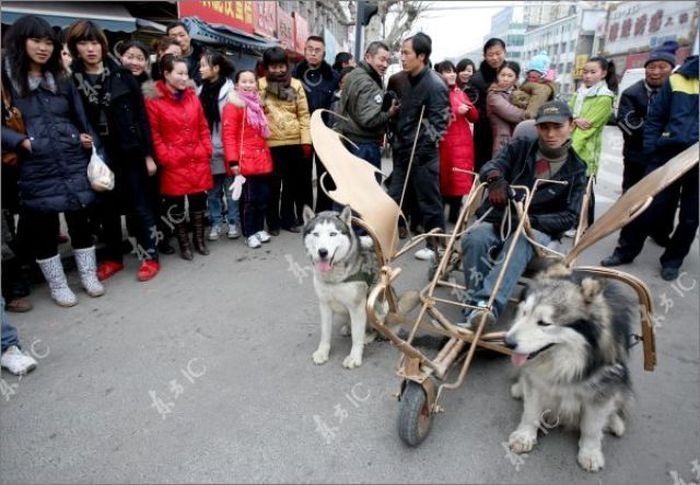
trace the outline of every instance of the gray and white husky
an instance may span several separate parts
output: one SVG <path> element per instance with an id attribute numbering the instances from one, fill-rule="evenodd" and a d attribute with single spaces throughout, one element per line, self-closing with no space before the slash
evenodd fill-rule
<path id="1" fill-rule="evenodd" d="M 580 429 L 578 463 L 587 471 L 597 471 L 604 467 L 602 441 L 604 430 L 620 438 L 625 430 L 624 414 L 633 395 L 627 363 L 631 324 L 639 315 L 639 304 L 622 291 L 620 284 L 602 281 L 588 275 L 572 272 L 559 263 L 538 274 L 520 304 L 514 323 L 505 338 L 506 345 L 513 350 L 512 363 L 520 369 L 518 381 L 511 388 L 512 397 L 523 399 L 524 409 L 520 423 L 509 439 L 510 448 L 517 453 L 528 453 L 537 442 L 537 435 L 545 415 L 556 418 L 556 423 Z"/>
<path id="2" fill-rule="evenodd" d="M 349 206 L 344 208 L 340 214 L 334 211 L 324 211 L 317 215 L 308 207 L 304 207 L 303 214 L 304 225 L 303 238 L 305 249 L 313 264 L 314 286 L 319 302 L 321 321 L 321 339 L 318 347 L 312 356 L 315 364 L 323 364 L 329 360 L 332 323 L 334 313 L 350 319 L 350 331 L 352 338 L 352 347 L 350 353 L 343 361 L 343 366 L 350 369 L 362 365 L 364 345 L 374 340 L 375 333 L 366 331 L 367 323 L 366 302 L 369 289 L 378 276 L 378 265 L 376 256 L 372 248 L 372 239 L 366 236 L 358 237 L 351 227 L 352 212 Z M 347 335 L 347 324 L 340 331 Z"/>

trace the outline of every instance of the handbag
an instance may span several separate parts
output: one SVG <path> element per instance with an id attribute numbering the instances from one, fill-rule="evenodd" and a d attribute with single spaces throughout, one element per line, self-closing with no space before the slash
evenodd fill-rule
<path id="1" fill-rule="evenodd" d="M 12 105 L 12 101 L 9 92 L 5 87 L 3 81 L 1 91 L 2 91 L 3 113 L 2 126 L 22 134 L 26 134 L 26 127 L 21 112 L 17 107 Z M 19 155 L 16 151 L 3 148 L 2 151 L 2 163 L 12 166 L 16 166 L 19 160 Z"/>

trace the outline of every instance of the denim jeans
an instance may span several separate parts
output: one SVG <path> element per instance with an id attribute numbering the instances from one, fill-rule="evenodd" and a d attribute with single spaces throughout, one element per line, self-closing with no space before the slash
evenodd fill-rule
<path id="1" fill-rule="evenodd" d="M 461 244 L 463 255 L 463 269 L 467 291 L 467 297 L 465 303 L 475 305 L 481 301 L 487 302 L 492 293 L 503 265 L 503 261 L 512 242 L 512 235 L 503 242 L 497 234 L 498 227 L 488 223 L 481 223 L 474 226 L 462 237 Z M 521 235 L 518 239 L 513 253 L 499 290 L 494 301 L 493 310 L 497 318 L 505 307 L 512 292 L 515 288 L 520 277 L 535 254 L 532 244 Z M 537 230 L 532 230 L 538 243 L 546 246 L 551 240 L 550 236 Z"/>
<path id="2" fill-rule="evenodd" d="M 5 301 L 3 297 L 1 300 L 1 327 L 0 331 L 1 335 L 1 347 L 2 353 L 11 346 L 15 345 L 19 347 L 19 341 L 16 328 L 10 325 L 5 311 Z"/>
<path id="3" fill-rule="evenodd" d="M 223 174 L 216 174 L 213 176 L 214 184 L 212 189 L 207 192 L 208 196 L 208 202 L 210 222 L 212 226 L 217 225 L 221 225 L 223 220 L 222 209 L 222 198 L 224 195 L 226 199 L 227 217 L 229 225 L 236 225 L 240 226 L 239 202 L 232 199 L 232 192 L 229 188 L 233 182 L 234 177 Z"/>
<path id="4" fill-rule="evenodd" d="M 378 169 L 381 170 L 381 153 L 379 144 L 374 142 L 368 143 L 357 143 L 357 147 L 350 144 L 346 145 L 351 153 L 371 164 Z"/>

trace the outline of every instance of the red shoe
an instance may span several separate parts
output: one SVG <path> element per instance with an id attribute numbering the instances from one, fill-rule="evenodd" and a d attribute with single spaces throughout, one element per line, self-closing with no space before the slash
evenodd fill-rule
<path id="1" fill-rule="evenodd" d="M 100 281 L 106 280 L 112 276 L 116 273 L 122 270 L 124 267 L 123 263 L 120 263 L 112 261 L 105 261 L 98 266 L 97 272 L 97 276 Z"/>
<path id="2" fill-rule="evenodd" d="M 142 263 L 137 273 L 137 279 L 142 282 L 147 281 L 151 279 L 156 276 L 160 269 L 160 266 L 158 262 L 151 260 L 147 260 Z"/>

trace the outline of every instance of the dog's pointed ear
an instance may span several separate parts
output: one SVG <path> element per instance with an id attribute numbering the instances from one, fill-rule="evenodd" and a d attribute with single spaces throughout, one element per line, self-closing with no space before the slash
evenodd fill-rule
<path id="1" fill-rule="evenodd" d="M 587 277 L 582 280 L 581 285 L 581 290 L 585 303 L 591 303 L 595 298 L 598 295 L 603 291 L 603 285 L 600 280 L 591 277 Z"/>
<path id="2" fill-rule="evenodd" d="M 316 216 L 314 212 L 308 205 L 304 205 L 302 213 L 302 218 L 305 225 Z"/>
<path id="3" fill-rule="evenodd" d="M 349 227 L 351 226 L 352 220 L 352 210 L 350 206 L 346 205 L 341 212 L 339 216 L 340 219 Z"/>

